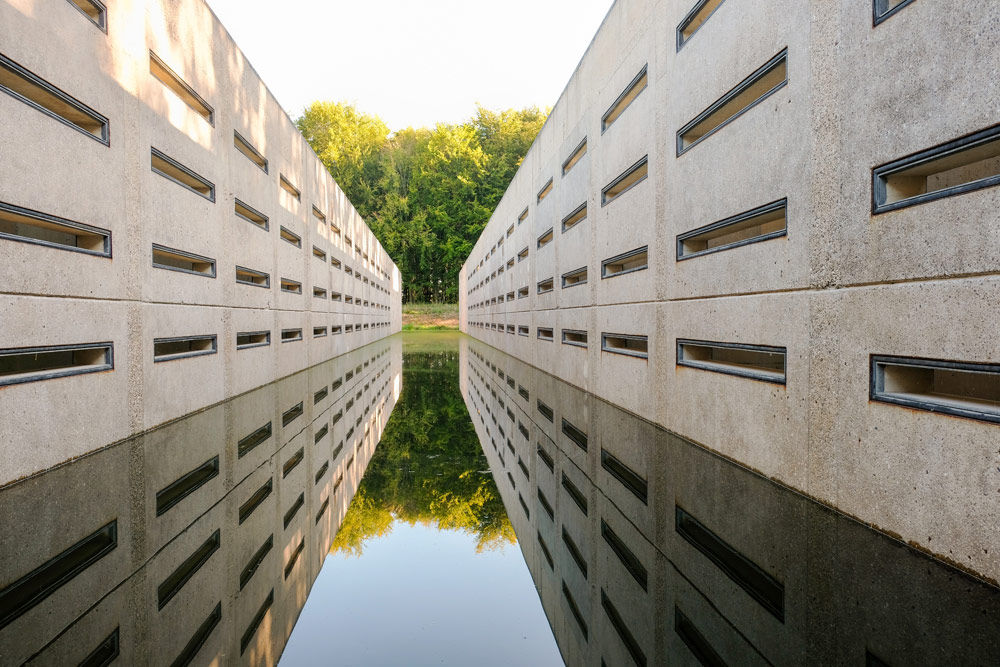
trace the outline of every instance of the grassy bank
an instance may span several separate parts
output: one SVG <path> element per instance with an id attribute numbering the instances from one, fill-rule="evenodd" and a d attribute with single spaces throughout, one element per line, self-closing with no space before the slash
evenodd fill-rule
<path id="1" fill-rule="evenodd" d="M 402 305 L 402 327 L 403 331 L 424 330 L 453 330 L 459 327 L 459 318 L 458 304 L 411 303 Z"/>

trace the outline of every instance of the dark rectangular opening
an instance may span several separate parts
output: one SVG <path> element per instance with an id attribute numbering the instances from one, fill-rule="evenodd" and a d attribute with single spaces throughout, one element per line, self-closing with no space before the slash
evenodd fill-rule
<path id="1" fill-rule="evenodd" d="M 107 118 L 67 94 L 58 88 L 30 72 L 0 53 L 0 89 L 21 101 L 64 124 L 104 144 L 109 145 L 109 122 Z"/>
<path id="2" fill-rule="evenodd" d="M 607 205 L 635 186 L 644 181 L 648 175 L 648 156 L 643 156 L 641 159 L 616 178 L 602 190 L 602 206 Z"/>
<path id="3" fill-rule="evenodd" d="M 164 269 L 213 278 L 216 278 L 216 260 L 184 251 L 169 248 L 156 244 L 152 244 L 152 267 L 160 269 Z"/>
<path id="4" fill-rule="evenodd" d="M 588 515 L 587 501 L 584 495 L 568 477 L 563 471 L 562 476 L 562 486 L 567 492 L 570 497 L 583 513 L 585 516 Z"/>
<path id="5" fill-rule="evenodd" d="M 158 600 L 158 609 L 162 610 L 165 606 L 213 555 L 221 547 L 221 531 L 218 529 L 184 561 L 157 588 Z"/>
<path id="6" fill-rule="evenodd" d="M 682 234 L 677 236 L 677 259 L 681 260 L 775 238 L 787 236 L 787 200 L 783 199 Z"/>
<path id="7" fill-rule="evenodd" d="M 329 506 L 329 496 L 323 502 L 315 517 L 315 523 L 318 524 Z"/>
<path id="8" fill-rule="evenodd" d="M 281 331 L 281 343 L 295 342 L 303 341 L 303 334 L 302 329 L 285 329 Z"/>
<path id="9" fill-rule="evenodd" d="M 601 459 L 602 467 L 620 482 L 644 504 L 647 504 L 648 486 L 646 480 L 602 447 L 601 452 Z"/>
<path id="10" fill-rule="evenodd" d="M 963 194 L 1000 184 L 1000 124 L 877 167 L 873 171 L 873 214 L 878 214 L 951 196 Z"/>
<path id="11" fill-rule="evenodd" d="M 787 83 L 787 48 L 766 63 L 688 123 L 677 132 L 677 155 L 679 156 L 738 117 L 781 88 Z"/>
<path id="12" fill-rule="evenodd" d="M 648 359 L 648 338 L 644 336 L 610 333 L 602 333 L 602 351 L 645 359 Z"/>
<path id="13" fill-rule="evenodd" d="M 329 461 L 325 461 L 315 475 L 314 485 L 319 483 L 329 468 Z"/>
<path id="14" fill-rule="evenodd" d="M 286 427 L 291 423 L 301 416 L 304 412 L 303 402 L 300 402 L 295 405 L 283 413 L 282 418 L 282 426 Z"/>
<path id="15" fill-rule="evenodd" d="M 727 663 L 720 657 L 702 634 L 684 614 L 675 605 L 675 631 L 699 662 L 706 667 L 727 667 Z"/>
<path id="16" fill-rule="evenodd" d="M 105 257 L 111 257 L 111 232 L 106 230 L 6 203 L 0 202 L 0 238 Z"/>
<path id="17" fill-rule="evenodd" d="M 873 355 L 871 361 L 870 399 L 874 401 L 889 403 L 932 412 L 996 423 L 1000 423 L 1000 365 Z"/>
<path id="18" fill-rule="evenodd" d="M 0 351 L 0 386 L 10 385 L 109 370 L 114 370 L 113 349 L 113 342 L 78 345 L 7 349 Z"/>
<path id="19" fill-rule="evenodd" d="M 297 561 L 304 549 L 304 539 L 303 537 L 295 550 L 291 555 L 287 563 L 284 568 L 284 579 L 287 580 L 294 568 Z"/>
<path id="20" fill-rule="evenodd" d="M 780 621 L 784 623 L 784 588 L 782 584 L 706 527 L 677 505 L 675 512 L 675 526 L 676 532 L 718 566 L 723 572 Z"/>
<path id="21" fill-rule="evenodd" d="M 304 448 L 300 448 L 283 464 L 282 473 L 282 478 L 286 477 L 304 460 Z"/>
<path id="22" fill-rule="evenodd" d="M 553 228 L 550 228 L 537 238 L 537 248 L 541 248 L 549 244 L 554 238 L 554 232 Z"/>
<path id="23" fill-rule="evenodd" d="M 237 216 L 255 225 L 265 231 L 269 231 L 269 217 L 239 200 L 235 198 L 234 211 Z"/>
<path id="24" fill-rule="evenodd" d="M 552 409 L 539 399 L 536 399 L 536 406 L 539 413 L 546 419 L 552 423 L 554 415 Z"/>
<path id="25" fill-rule="evenodd" d="M 697 30 L 703 25 L 722 4 L 724 0 L 699 0 L 682 20 L 676 30 L 676 46 L 677 52 L 689 41 Z"/>
<path id="26" fill-rule="evenodd" d="M 584 348 L 588 348 L 588 332 L 581 330 L 574 330 L 562 329 L 562 343 L 566 345 L 575 346 Z"/>
<path id="27" fill-rule="evenodd" d="M 236 282 L 245 285 L 269 288 L 270 282 L 269 274 L 238 266 L 236 266 Z"/>
<path id="28" fill-rule="evenodd" d="M 587 218 L 587 202 L 584 202 L 562 219 L 561 223 L 562 227 L 563 234 Z"/>
<path id="29" fill-rule="evenodd" d="M 529 252 L 529 248 L 525 246 L 517 255 L 517 261 L 520 262 L 524 260 L 528 257 Z"/>
<path id="30" fill-rule="evenodd" d="M 221 602 L 218 602 L 215 607 L 208 616 L 202 623 L 180 653 L 171 664 L 171 667 L 185 667 L 191 663 L 221 620 L 222 616 L 222 609 Z"/>
<path id="31" fill-rule="evenodd" d="M 550 194 L 553 188 L 553 179 L 550 178 L 547 182 L 537 194 L 537 202 L 541 202 L 544 198 Z"/>
<path id="32" fill-rule="evenodd" d="M 581 612 L 564 581 L 562 581 L 562 592 L 572 615 L 579 627 L 585 639 L 588 639 L 588 630 L 586 622 Z"/>
<path id="33" fill-rule="evenodd" d="M 547 453 L 543 447 L 539 444 L 537 447 L 537 454 L 539 458 L 551 472 L 554 472 L 554 462 L 551 456 Z"/>
<path id="34" fill-rule="evenodd" d="M 327 256 L 326 252 L 319 248 L 315 246 L 313 246 L 312 250 L 314 258 L 316 258 L 325 263 Z"/>
<path id="35" fill-rule="evenodd" d="M 582 554 L 564 526 L 562 527 L 562 539 L 570 555 L 582 573 L 584 579 L 588 579 L 588 569 L 587 564 Z"/>
<path id="36" fill-rule="evenodd" d="M 518 499 L 527 518 L 530 520 L 530 512 L 524 500 L 522 495 L 518 492 Z"/>
<path id="37" fill-rule="evenodd" d="M 149 51 L 149 70 L 152 75 L 176 95 L 208 123 L 214 126 L 214 110 L 193 88 L 159 58 L 154 52 Z"/>
<path id="38" fill-rule="evenodd" d="M 876 26 L 894 15 L 899 11 L 911 4 L 914 0 L 874 0 L 873 5 L 873 25 Z"/>
<path id="39" fill-rule="evenodd" d="M 284 515 L 283 520 L 283 526 L 286 530 L 299 510 L 304 504 L 304 493 L 300 493 L 297 499 Z"/>
<path id="40" fill-rule="evenodd" d="M 561 276 L 563 289 L 576 286 L 586 284 L 588 279 L 588 271 L 587 267 L 582 267 L 566 273 Z"/>
<path id="41" fill-rule="evenodd" d="M 647 73 L 648 65 L 643 65 L 642 69 L 633 79 L 605 113 L 602 118 L 601 127 L 603 133 L 621 116 L 628 107 L 646 88 L 648 84 L 648 77 Z"/>
<path id="42" fill-rule="evenodd" d="M 240 591 L 248 583 L 273 547 L 273 533 L 265 541 L 259 549 L 254 554 L 243 569 L 240 575 Z"/>
<path id="43" fill-rule="evenodd" d="M 190 169 L 171 158 L 157 149 L 151 146 L 151 168 L 153 172 L 213 202 L 215 201 L 215 186 L 210 182 Z"/>
<path id="44" fill-rule="evenodd" d="M 106 33 L 107 29 L 106 6 L 99 0 L 68 0 L 73 5 L 99 28 Z M 117 646 L 117 631 L 115 634 L 115 641 Z"/>
<path id="45" fill-rule="evenodd" d="M 732 343 L 726 343 L 677 339 L 677 364 L 709 371 L 745 377 L 757 380 L 781 384 L 786 383 L 786 348 Z"/>
<path id="46" fill-rule="evenodd" d="M 301 191 L 293 185 L 283 174 L 279 174 L 279 186 L 299 202 L 301 199 Z"/>
<path id="47" fill-rule="evenodd" d="M 271 493 L 273 489 L 273 480 L 269 479 L 240 506 L 239 511 L 239 524 L 244 523 L 249 516 L 264 502 Z"/>
<path id="48" fill-rule="evenodd" d="M 554 278 L 548 278 L 541 281 L 537 284 L 537 294 L 542 294 L 547 293 L 553 291 L 554 287 Z"/>
<path id="49" fill-rule="evenodd" d="M 241 458 L 258 446 L 270 438 L 272 434 L 272 422 L 268 423 L 256 430 L 252 433 L 239 440 L 237 447 L 238 453 L 238 458 Z"/>
<path id="50" fill-rule="evenodd" d="M 217 337 L 213 334 L 196 336 L 164 338 L 154 339 L 154 355 L 153 359 L 156 363 L 192 357 L 216 354 L 217 350 Z"/>
<path id="51" fill-rule="evenodd" d="M 529 291 L 527 286 L 523 287 L 518 289 L 518 299 L 527 298 L 529 295 Z"/>
<path id="52" fill-rule="evenodd" d="M 156 515 L 161 516 L 199 488 L 219 475 L 219 457 L 215 456 L 158 492 L 156 496 Z"/>
<path id="53" fill-rule="evenodd" d="M 301 283 L 287 278 L 280 278 L 280 288 L 282 292 L 300 295 L 302 294 L 302 287 Z"/>
<path id="54" fill-rule="evenodd" d="M 562 175 L 565 176 L 585 155 L 587 151 L 587 138 L 585 137 L 575 149 L 562 165 Z"/>
<path id="55" fill-rule="evenodd" d="M 587 434 L 575 426 L 570 422 L 563 418 L 561 422 L 561 429 L 563 434 L 567 436 L 570 440 L 584 451 L 587 451 L 588 443 Z"/>
<path id="56" fill-rule="evenodd" d="M 536 331 L 538 339 L 543 341 L 552 342 L 554 336 L 552 328 L 537 328 Z"/>
<path id="57" fill-rule="evenodd" d="M 242 655 L 252 640 L 257 629 L 262 622 L 273 602 L 274 598 L 273 588 L 267 596 L 251 621 L 241 638 L 240 647 L 240 654 Z"/>
<path id="58" fill-rule="evenodd" d="M 301 237 L 283 226 L 280 226 L 280 235 L 281 239 L 298 248 L 302 247 Z"/>
<path id="59" fill-rule="evenodd" d="M 602 263 L 602 279 L 614 277 L 638 271 L 645 270 L 648 266 L 648 246 L 644 246 L 639 248 L 605 260 Z"/>
<path id="60" fill-rule="evenodd" d="M 547 498 L 540 488 L 537 488 L 536 490 L 539 502 L 550 519 L 554 521 L 554 511 L 552 507 Z"/>
<path id="61" fill-rule="evenodd" d="M 314 338 L 325 337 L 328 335 L 328 328 L 324 326 L 325 327 L 313 327 L 313 332 L 312 334 Z"/>
<path id="62" fill-rule="evenodd" d="M 114 662 L 120 653 L 120 646 L 119 629 L 117 626 L 111 634 L 102 641 L 79 665 L 79 667 L 106 667 Z M 221 603 L 215 607 L 221 617 Z M 170 667 L 180 667 L 176 661 Z M 189 659 L 183 665 L 190 661 Z"/>
<path id="63" fill-rule="evenodd" d="M 554 569 L 554 564 L 553 559 L 549 550 L 545 542 L 540 533 L 536 531 L 537 538 L 541 549 L 544 556 L 550 568 L 550 569 Z"/>
<path id="64" fill-rule="evenodd" d="M 619 559 L 625 568 L 644 591 L 647 591 L 648 579 L 648 575 L 647 571 L 638 558 L 624 543 L 621 539 L 611 528 L 603 518 L 601 521 L 601 534 L 605 541 Z"/>
<path id="65" fill-rule="evenodd" d="M 238 132 L 234 130 L 234 147 L 238 150 L 253 163 L 266 173 L 268 173 L 268 161 L 253 145 Z"/>
<path id="66" fill-rule="evenodd" d="M 646 657 L 638 643 L 626 625 L 623 619 L 606 594 L 603 588 L 601 588 L 601 598 L 602 606 L 608 616 L 609 620 L 625 646 L 636 665 L 643 666 L 647 664 Z"/>

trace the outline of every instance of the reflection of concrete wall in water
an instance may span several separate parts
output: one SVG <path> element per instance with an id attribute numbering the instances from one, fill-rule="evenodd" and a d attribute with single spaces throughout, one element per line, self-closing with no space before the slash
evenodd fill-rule
<path id="1" fill-rule="evenodd" d="M 691 658 L 686 642 L 714 652 L 730 665 L 865 664 L 866 652 L 891 665 L 994 664 L 1000 661 L 1000 637 L 980 619 L 1000 614 L 1000 593 L 830 510 L 485 345 L 475 342 L 462 346 L 461 370 L 463 393 L 566 664 L 664 664 Z"/>
<path id="2" fill-rule="evenodd" d="M 998 229 L 999 181 L 998 83 L 988 73 L 1000 68 L 1000 4 L 983 2 L 958 13 L 948 4 L 920 2 L 654 2 L 638 0 L 614 4 L 460 273 L 462 330 L 583 389 L 994 580 L 1000 580 L 999 541 L 1000 340 L 993 331 L 1000 291 Z M 920 373 L 898 373 L 900 363 L 919 364 Z"/>
<path id="3" fill-rule="evenodd" d="M 34 473 L 314 365 L 400 330 L 399 271 L 203 0 L 113 2 L 20 0 L 0 3 L 0 117 L 5 131 L 0 159 L 0 375 L 0 484 Z"/>
<path id="4" fill-rule="evenodd" d="M 120 654 L 117 665 L 169 664 L 184 655 L 200 664 L 275 664 L 282 650 L 401 392 L 402 342 L 392 339 L 378 342 L 0 491 L 0 524 L 13 529 L 0 544 L 0 664 L 17 664 L 34 655 L 34 665 L 77 664 L 109 640 Z M 63 583 L 54 583 L 56 573 L 68 573 Z M 44 593 L 32 603 L 28 590 Z"/>

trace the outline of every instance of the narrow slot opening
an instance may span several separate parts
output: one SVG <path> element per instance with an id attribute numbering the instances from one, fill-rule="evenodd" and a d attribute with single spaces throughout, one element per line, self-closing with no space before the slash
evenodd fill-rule
<path id="1" fill-rule="evenodd" d="M 273 489 L 273 480 L 269 479 L 240 506 L 239 511 L 239 524 L 244 523 L 252 514 L 269 496 Z"/>
<path id="2" fill-rule="evenodd" d="M 541 281 L 537 284 L 537 294 L 541 294 L 553 291 L 554 287 L 554 278 L 548 278 Z"/>
<path id="3" fill-rule="evenodd" d="M 641 358 L 645 359 L 648 358 L 648 338 L 644 336 L 621 334 L 616 334 L 602 333 L 602 350 L 608 352 Z"/>
<path id="4" fill-rule="evenodd" d="M 327 254 L 326 252 L 315 246 L 314 245 L 312 251 L 314 257 L 326 263 Z"/>
<path id="5" fill-rule="evenodd" d="M 874 0 L 874 25 L 877 25 L 894 15 L 900 10 L 913 2 L 913 0 Z"/>
<path id="6" fill-rule="evenodd" d="M 588 439 L 587 434 L 575 426 L 570 422 L 563 418 L 561 422 L 561 429 L 563 434 L 567 436 L 570 440 L 584 451 L 587 451 L 588 443 Z"/>
<path id="7" fill-rule="evenodd" d="M 324 213 L 322 213 L 314 204 L 312 207 L 312 213 L 314 217 L 325 225 L 326 221 L 326 217 Z"/>
<path id="8" fill-rule="evenodd" d="M 537 194 L 537 202 L 541 202 L 548 194 L 550 194 L 553 188 L 553 180 L 551 177 L 548 181 Z M 526 211 L 525 214 L 521 214 L 526 216 Z"/>
<path id="9" fill-rule="evenodd" d="M 582 554 L 564 526 L 562 529 L 562 539 L 573 560 L 581 571 L 584 579 L 588 579 L 588 566 Z"/>
<path id="10" fill-rule="evenodd" d="M 162 362 L 191 357 L 215 354 L 217 350 L 217 337 L 213 335 L 205 335 L 201 336 L 162 338 L 154 339 L 154 362 Z"/>
<path id="11" fill-rule="evenodd" d="M 583 158 L 587 151 L 587 139 L 585 136 L 582 141 L 562 165 L 562 175 L 564 176 Z"/>
<path id="12" fill-rule="evenodd" d="M 602 279 L 614 277 L 641 270 L 648 268 L 648 246 L 644 246 L 639 248 L 605 260 L 602 263 Z"/>
<path id="13" fill-rule="evenodd" d="M 321 480 L 329 468 L 329 461 L 325 461 L 321 467 L 318 471 L 315 476 L 314 484 L 318 484 Z"/>
<path id="14" fill-rule="evenodd" d="M 529 327 L 527 326 L 518 326 L 518 335 L 524 336 L 528 336 L 529 334 Z"/>
<path id="15" fill-rule="evenodd" d="M 562 343 L 566 345 L 575 346 L 584 348 L 588 348 L 588 332 L 581 330 L 572 330 L 562 329 Z"/>
<path id="16" fill-rule="evenodd" d="M 587 267 L 582 267 L 562 275 L 562 288 L 566 288 L 585 284 L 587 283 L 588 273 Z"/>
<path id="17" fill-rule="evenodd" d="M 628 85 L 602 117 L 602 133 L 608 129 L 624 112 L 633 101 L 644 91 L 648 84 L 647 70 L 648 66 L 644 65 L 641 70 Z"/>
<path id="18" fill-rule="evenodd" d="M 283 518 L 283 528 L 286 530 L 298 512 L 304 504 L 304 493 L 300 493 L 297 499 L 285 514 Z"/>
<path id="19" fill-rule="evenodd" d="M 107 257 L 111 257 L 111 232 L 47 214 L 0 202 L 0 238 Z"/>
<path id="20" fill-rule="evenodd" d="M 328 328 L 324 326 L 322 327 L 313 327 L 313 334 L 312 334 L 314 338 L 324 337 L 328 335 Z"/>
<path id="21" fill-rule="evenodd" d="M 301 248 L 301 237 L 298 235 L 292 232 L 283 226 L 280 226 L 280 238 L 298 248 Z"/>
<path id="22" fill-rule="evenodd" d="M 517 255 L 517 261 L 520 262 L 524 260 L 528 257 L 529 249 L 530 248 L 526 247 L 520 251 Z"/>
<path id="23" fill-rule="evenodd" d="M 316 515 L 315 519 L 315 523 L 318 524 L 329 506 L 329 496 L 323 502 L 319 510 Z"/>
<path id="24" fill-rule="evenodd" d="M 237 216 L 257 226 L 265 231 L 269 231 L 269 220 L 267 216 L 241 201 L 237 199 L 235 201 L 234 211 Z"/>
<path id="25" fill-rule="evenodd" d="M 552 241 L 554 237 L 553 228 L 550 228 L 540 236 L 537 240 L 537 247 L 541 248 L 548 244 Z"/>
<path id="26" fill-rule="evenodd" d="M 513 301 L 515 298 L 515 293 L 516 292 L 512 291 L 507 293 L 506 300 L 509 301 Z"/>
<path id="27" fill-rule="evenodd" d="M 245 332 L 237 333 L 237 350 L 241 350 L 270 345 L 270 331 L 258 331 L 256 332 Z"/>
<path id="28" fill-rule="evenodd" d="M 536 399 L 536 406 L 539 413 L 546 419 L 550 422 L 554 421 L 553 420 L 554 414 L 552 408 L 547 405 L 539 399 Z"/>
<path id="29" fill-rule="evenodd" d="M 677 256 L 679 260 L 728 249 L 783 236 L 787 234 L 787 200 L 780 200 L 685 233 L 677 236 Z"/>
<path id="30" fill-rule="evenodd" d="M 282 418 L 282 426 L 286 427 L 304 413 L 303 402 L 300 402 L 283 413 Z"/>
<path id="31" fill-rule="evenodd" d="M 541 535 L 541 533 L 536 531 L 537 538 L 539 545 L 546 560 L 550 568 L 550 569 L 554 569 L 554 563 L 550 552 L 544 540 Z"/>
<path id="32" fill-rule="evenodd" d="M 518 221 L 517 219 L 518 224 L 519 224 L 525 221 L 528 215 L 528 207 L 526 207 L 518 217 Z"/>
<path id="33" fill-rule="evenodd" d="M 875 400 L 950 415 L 1000 423 L 1000 365 L 890 357 L 872 356 L 872 385 L 871 398 Z"/>
<path id="34" fill-rule="evenodd" d="M 508 324 L 506 330 L 508 334 L 514 334 L 515 332 L 515 325 L 511 324 Z"/>
<path id="35" fill-rule="evenodd" d="M 645 479 L 602 447 L 601 452 L 601 459 L 602 467 L 621 483 L 644 504 L 647 504 L 648 487 L 646 479 Z"/>
<path id="36" fill-rule="evenodd" d="M 301 199 L 301 191 L 293 185 L 283 174 L 279 174 L 279 186 L 299 202 Z"/>
<path id="37" fill-rule="evenodd" d="M 16 384 L 108 370 L 113 370 L 113 342 L 67 346 L 54 346 L 0 350 L 0 386 Z"/>
<path id="38" fill-rule="evenodd" d="M 256 430 L 252 433 L 239 440 L 237 448 L 238 454 L 238 458 L 242 458 L 252 450 L 270 438 L 272 434 L 272 422 L 268 423 Z"/>
<path id="39" fill-rule="evenodd" d="M 609 620 L 625 646 L 636 665 L 645 666 L 647 663 L 646 657 L 639 644 L 631 632 L 626 625 L 620 614 L 606 594 L 603 588 L 601 588 L 601 598 L 602 606 Z"/>
<path id="40" fill-rule="evenodd" d="M 238 150 L 253 163 L 266 173 L 268 173 L 268 161 L 256 148 L 237 131 L 234 130 L 234 147 Z"/>
<path id="41" fill-rule="evenodd" d="M 6 57 L 0 54 L 0 88 L 17 99 L 55 119 L 87 135 L 104 144 L 109 146 L 109 124 L 108 119 Z"/>
<path id="42" fill-rule="evenodd" d="M 723 666 L 727 664 L 709 643 L 703 635 L 679 608 L 675 606 L 675 632 L 696 658 L 702 665 L 713 666 Z"/>
<path id="43" fill-rule="evenodd" d="M 285 278 L 280 278 L 280 288 L 282 292 L 285 292 L 300 295 L 302 294 L 302 287 L 301 283 Z"/>
<path id="44" fill-rule="evenodd" d="M 331 264 L 332 268 L 336 270 L 340 270 L 342 267 L 341 261 L 332 257 L 331 258 Z"/>
<path id="45" fill-rule="evenodd" d="M 96 25 L 107 33 L 106 14 L 106 7 L 98 0 L 68 0 Z"/>
<path id="46" fill-rule="evenodd" d="M 343 298 L 342 294 L 338 292 L 332 292 L 330 296 L 330 300 L 336 302 L 341 302 Z"/>
<path id="47" fill-rule="evenodd" d="M 998 185 L 1000 181 L 1000 125 L 998 125 L 881 166 L 873 171 L 874 213 L 884 212 Z"/>
<path id="48" fill-rule="evenodd" d="M 711 16 L 718 8 L 722 4 L 724 0 L 699 0 L 684 18 L 678 26 L 676 31 L 677 35 L 677 49 L 678 51 Z"/>
<path id="49" fill-rule="evenodd" d="M 507 229 L 506 234 L 506 236 L 509 237 L 513 234 L 515 225 L 513 224 Z"/>
<path id="50" fill-rule="evenodd" d="M 313 297 L 319 299 L 327 299 L 327 292 L 325 289 L 318 287 L 313 287 Z"/>
<path id="51" fill-rule="evenodd" d="M 572 615 L 579 627 L 586 641 L 589 636 L 587 625 L 585 620 L 576 602 L 572 596 L 564 580 L 562 583 L 562 592 Z"/>
<path id="52" fill-rule="evenodd" d="M 216 278 L 216 267 L 215 260 L 190 253 L 153 244 L 152 249 L 152 264 L 154 268 L 170 270 Z"/>
<path id="53" fill-rule="evenodd" d="M 587 215 L 587 202 L 584 202 L 565 217 L 562 221 L 562 232 L 564 233 L 586 219 Z"/>
<path id="54" fill-rule="evenodd" d="M 696 144 L 736 118 L 779 89 L 787 83 L 787 50 L 784 50 L 702 112 L 677 132 L 677 152 L 678 156 Z"/>
<path id="55" fill-rule="evenodd" d="M 156 516 L 161 516 L 199 488 L 208 482 L 219 474 L 219 457 L 215 456 L 158 492 L 156 496 Z"/>
<path id="56" fill-rule="evenodd" d="M 151 167 L 152 171 L 213 202 L 215 201 L 215 189 L 214 185 L 193 171 L 156 149 L 151 147 Z"/>
<path id="57" fill-rule="evenodd" d="M 518 385 L 518 395 L 526 401 L 529 400 L 529 393 L 527 389 L 521 385 Z"/>
<path id="58" fill-rule="evenodd" d="M 210 124 L 214 126 L 214 110 L 194 89 L 160 59 L 154 52 L 149 51 L 149 70 L 152 75 L 175 94 L 200 116 Z"/>
<path id="59" fill-rule="evenodd" d="M 240 577 L 240 591 L 248 583 L 273 547 L 273 533 L 267 539 L 251 558 L 242 571 Z"/>
<path id="60" fill-rule="evenodd" d="M 539 502 L 550 519 L 554 521 L 554 510 L 549 502 L 547 498 L 540 488 L 536 488 L 537 495 Z"/>
<path id="61" fill-rule="evenodd" d="M 527 518 L 530 520 L 530 512 L 524 500 L 522 494 L 518 493 L 519 502 Z"/>
<path id="62" fill-rule="evenodd" d="M 342 333 L 342 327 L 339 325 L 333 325 L 335 326 L 331 326 L 331 335 L 338 335 Z"/>
<path id="63" fill-rule="evenodd" d="M 302 461 L 304 458 L 304 448 L 299 448 L 283 465 L 282 474 L 282 478 L 286 478 Z"/>
<path id="64" fill-rule="evenodd" d="M 727 343 L 717 343 L 702 341 L 692 341 L 680 339 L 677 343 L 677 364 L 715 372 L 736 375 L 758 380 L 784 384 L 786 379 L 785 372 L 786 352 L 785 348 Z"/>
<path id="65" fill-rule="evenodd" d="M 237 266 L 236 269 L 236 282 L 242 284 L 267 288 L 269 287 L 269 274 Z"/>
<path id="66" fill-rule="evenodd" d="M 80 663 L 79 667 L 105 667 L 113 663 L 120 653 L 120 641 L 119 634 L 120 630 L 117 626 L 109 636 L 108 636 Z M 218 604 L 212 615 L 221 618 L 221 604 Z M 192 658 L 203 642 L 199 642 L 193 652 L 188 653 Z M 200 629 L 192 641 L 201 633 Z M 209 630 L 214 629 L 214 623 Z M 213 620 L 211 616 L 209 620 Z"/>
<path id="67" fill-rule="evenodd" d="M 512 258 L 507 261 L 506 267 L 509 271 L 509 269 L 513 268 L 515 262 L 514 258 Z"/>
<path id="68" fill-rule="evenodd" d="M 183 562 L 157 588 L 158 600 L 158 609 L 162 610 L 169 601 L 179 593 L 182 588 L 212 556 L 221 547 L 221 531 L 218 529 Z"/>
<path id="69" fill-rule="evenodd" d="M 608 185 L 602 191 L 602 206 L 609 204 L 633 187 L 645 180 L 648 174 L 648 156 L 644 156 L 641 160 L 632 166 Z"/>
<path id="70" fill-rule="evenodd" d="M 620 560 L 622 564 L 645 592 L 647 590 L 648 580 L 648 573 L 646 569 L 635 555 L 624 543 L 621 539 L 610 527 L 603 518 L 601 521 L 601 530 L 602 536 L 608 545 Z"/>
<path id="71" fill-rule="evenodd" d="M 240 647 L 240 655 L 244 653 L 252 640 L 257 629 L 263 621 L 274 600 L 274 591 L 272 589 L 251 621 L 241 638 Z"/>

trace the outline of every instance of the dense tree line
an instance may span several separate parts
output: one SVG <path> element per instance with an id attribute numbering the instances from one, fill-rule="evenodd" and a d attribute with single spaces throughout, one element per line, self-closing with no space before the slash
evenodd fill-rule
<path id="1" fill-rule="evenodd" d="M 462 124 L 438 124 L 435 128 L 407 129 L 393 133 L 380 118 L 363 113 L 347 103 L 315 102 L 306 109 L 296 124 L 403 273 L 403 301 L 458 302 L 458 272 L 546 119 L 546 112 L 535 107 L 497 112 L 478 107 L 474 117 Z"/>

